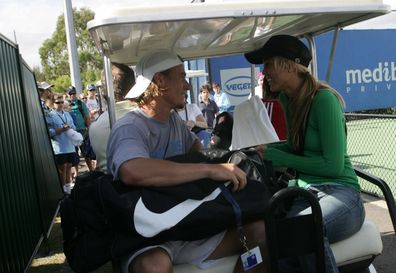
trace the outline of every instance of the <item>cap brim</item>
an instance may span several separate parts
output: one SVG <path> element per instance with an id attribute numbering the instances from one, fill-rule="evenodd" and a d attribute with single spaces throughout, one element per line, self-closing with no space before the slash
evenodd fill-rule
<path id="1" fill-rule="evenodd" d="M 39 84 L 38 88 L 41 89 L 45 90 L 54 86 L 55 85 L 51 84 L 45 83 L 47 84 Z"/>
<path id="2" fill-rule="evenodd" d="M 143 94 L 151 83 L 151 80 L 148 79 L 140 75 L 140 76 L 137 77 L 135 85 L 132 87 L 125 97 L 127 99 L 131 99 L 136 98 Z"/>
<path id="3" fill-rule="evenodd" d="M 262 64 L 263 62 L 263 60 L 266 56 L 265 52 L 262 47 L 260 49 L 250 52 L 244 54 L 245 57 L 248 62 L 252 64 Z"/>

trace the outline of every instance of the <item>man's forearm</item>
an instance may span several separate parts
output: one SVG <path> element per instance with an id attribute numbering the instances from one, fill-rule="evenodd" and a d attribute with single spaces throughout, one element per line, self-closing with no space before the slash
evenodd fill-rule
<path id="1" fill-rule="evenodd" d="M 210 176 L 209 164 L 199 164 L 177 163 L 166 160 L 138 158 L 138 159 L 129 160 L 122 164 L 119 171 L 119 177 L 125 184 L 137 186 L 169 186 L 189 182 Z"/>

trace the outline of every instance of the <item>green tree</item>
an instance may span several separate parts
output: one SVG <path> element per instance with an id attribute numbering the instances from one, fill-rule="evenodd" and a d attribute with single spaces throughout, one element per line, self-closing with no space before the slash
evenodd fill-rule
<path id="1" fill-rule="evenodd" d="M 71 81 L 71 79 L 69 75 L 62 75 L 58 77 L 51 83 L 53 83 L 55 88 L 54 90 L 58 93 L 65 93 L 70 85 Z"/>
<path id="2" fill-rule="evenodd" d="M 36 79 L 36 81 L 40 82 L 45 80 L 45 76 L 40 67 L 41 66 L 34 66 L 32 70 L 35 75 Z"/>
<path id="3" fill-rule="evenodd" d="M 42 70 L 45 80 L 54 83 L 56 82 L 62 85 L 55 85 L 53 89 L 57 92 L 64 92 L 68 85 L 70 85 L 70 73 L 67 46 L 64 17 L 64 13 L 58 17 L 57 21 L 56 28 L 51 38 L 45 40 L 39 51 L 41 60 Z M 86 8 L 73 9 L 73 15 L 77 46 L 80 69 L 81 73 L 82 83 L 84 87 L 89 83 L 94 82 L 100 78 L 100 72 L 103 67 L 102 59 L 100 54 L 96 48 L 88 30 L 87 29 L 87 22 L 94 18 L 94 12 Z M 69 78 L 69 83 L 65 82 Z"/>

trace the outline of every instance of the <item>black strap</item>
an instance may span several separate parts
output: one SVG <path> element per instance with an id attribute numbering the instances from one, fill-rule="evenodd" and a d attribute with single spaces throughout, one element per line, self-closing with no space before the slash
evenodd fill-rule
<path id="1" fill-rule="evenodd" d="M 60 119 L 62 120 L 63 124 L 68 124 L 66 122 L 59 113 L 60 112 L 56 112 Z M 63 114 L 64 116 L 64 111 Z M 65 118 L 66 120 L 66 117 Z"/>
<path id="2" fill-rule="evenodd" d="M 78 108 L 83 118 L 85 118 L 85 116 L 82 105 L 82 101 L 78 99 L 77 100 Z"/>
<path id="3" fill-rule="evenodd" d="M 232 206 L 233 208 L 236 220 L 236 222 L 238 229 L 241 228 L 242 228 L 242 216 L 241 210 L 239 205 L 233 197 L 229 191 L 225 186 L 224 184 L 221 184 L 220 187 L 221 190 L 223 195 Z"/>
<path id="4" fill-rule="evenodd" d="M 188 120 L 188 116 L 187 109 L 187 105 L 186 103 L 184 108 L 185 112 L 185 116 L 187 122 Z"/>
<path id="5" fill-rule="evenodd" d="M 246 244 L 246 237 L 243 230 L 242 221 L 242 214 L 241 209 L 239 205 L 229 191 L 225 186 L 226 185 L 222 184 L 220 186 L 221 191 L 223 195 L 226 199 L 232 206 L 236 220 L 237 229 L 241 243 L 246 250 L 247 251 L 249 250 Z"/>
<path id="6" fill-rule="evenodd" d="M 164 159 L 166 158 L 166 154 L 169 146 L 170 137 L 171 131 L 170 129 L 169 132 L 167 142 L 163 156 L 163 160 Z"/>

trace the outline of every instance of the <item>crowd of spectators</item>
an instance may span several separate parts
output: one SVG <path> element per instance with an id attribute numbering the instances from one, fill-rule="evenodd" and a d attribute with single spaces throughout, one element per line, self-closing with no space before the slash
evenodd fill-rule
<path id="1" fill-rule="evenodd" d="M 37 83 L 42 108 L 49 131 L 57 165 L 64 192 L 69 194 L 74 185 L 74 180 L 78 176 L 81 165 L 80 158 L 84 159 L 89 171 L 98 170 L 107 172 L 106 150 L 110 129 L 109 116 L 105 109 L 107 105 L 107 99 L 104 74 L 102 74 L 100 89 L 94 84 L 89 84 L 85 90 L 78 92 L 74 86 L 70 86 L 64 93 L 55 95 L 52 91 L 53 84 L 42 82 Z M 214 143 L 212 133 L 213 129 L 216 124 L 216 117 L 222 113 L 230 111 L 231 104 L 227 93 L 222 91 L 218 82 L 212 84 L 208 82 L 201 86 L 197 103 L 190 103 L 186 93 L 184 106 L 176 110 L 191 132 L 196 134 L 204 148 L 212 148 Z M 135 83 L 135 72 L 127 65 L 112 63 L 113 84 L 116 101 L 116 118 L 118 119 L 138 106 L 124 97 Z M 260 74 L 258 80 L 259 84 L 255 92 L 265 97 L 265 86 L 262 85 L 264 75 Z M 82 141 L 77 140 L 82 137 Z"/>
<path id="2" fill-rule="evenodd" d="M 74 186 L 74 181 L 78 174 L 80 166 L 80 157 L 84 158 L 89 170 L 94 170 L 95 166 L 96 156 L 91 146 L 88 131 L 91 124 L 96 119 L 100 112 L 100 108 L 98 103 L 93 103 L 92 100 L 96 100 L 96 86 L 92 84 L 87 86 L 88 97 L 85 97 L 83 91 L 78 99 L 76 87 L 71 86 L 62 94 L 54 94 L 52 91 L 53 84 L 46 82 L 37 82 L 41 104 L 51 140 L 51 144 L 55 155 L 55 159 L 63 189 L 66 194 L 70 194 L 71 190 Z"/>

